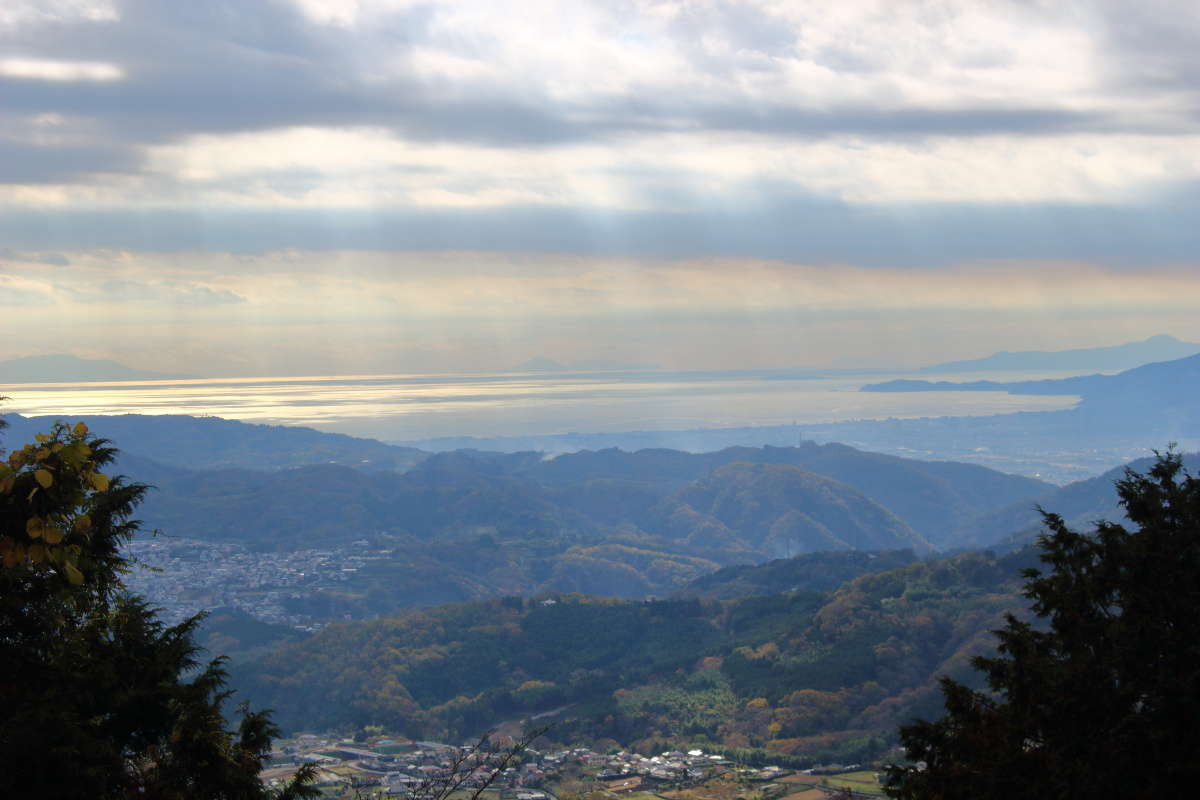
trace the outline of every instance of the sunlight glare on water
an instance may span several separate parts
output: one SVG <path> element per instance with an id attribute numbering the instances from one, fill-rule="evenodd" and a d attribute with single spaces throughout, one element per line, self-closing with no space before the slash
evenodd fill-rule
<path id="1" fill-rule="evenodd" d="M 107 414 L 174 414 L 208 415 L 250 422 L 311 426 L 319 429 L 385 439 L 409 439 L 453 435 L 483 436 L 591 431 L 654 430 L 828 422 L 870 418 L 975 415 L 1068 408 L 1078 400 L 1069 396 L 1022 396 L 996 392 L 946 392 L 880 393 L 856 391 L 864 383 L 889 379 L 892 375 L 823 376 L 760 371 L 734 372 L 541 373 L 477 375 L 324 376 L 11 385 L 2 391 L 10 398 L 3 410 L 28 416 L 55 415 L 66 417 Z"/>

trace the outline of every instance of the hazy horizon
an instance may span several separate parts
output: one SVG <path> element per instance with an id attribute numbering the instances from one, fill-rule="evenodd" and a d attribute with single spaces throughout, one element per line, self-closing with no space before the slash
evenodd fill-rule
<path id="1" fill-rule="evenodd" d="M 25 416 L 60 415 L 67 417 L 126 414 L 189 414 L 268 424 L 302 425 L 326 431 L 391 441 L 460 436 L 486 437 L 577 432 L 614 432 L 808 424 L 868 419 L 968 416 L 1070 408 L 1079 398 L 1072 396 L 1025 396 L 994 392 L 858 393 L 865 377 L 807 377 L 763 371 L 715 371 L 702 373 L 507 373 L 467 376 L 427 376 L 221 379 L 25 384 L 4 389 L 9 398 L 0 410 Z M 1036 372 L 1024 377 L 1064 377 L 1064 372 Z M 907 373 L 872 375 L 875 381 Z"/>

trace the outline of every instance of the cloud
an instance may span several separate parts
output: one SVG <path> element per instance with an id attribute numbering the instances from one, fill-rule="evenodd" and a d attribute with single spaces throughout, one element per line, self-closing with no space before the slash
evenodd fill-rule
<path id="1" fill-rule="evenodd" d="M 192 307 L 219 306 L 244 303 L 247 299 L 228 289 L 216 289 L 201 285 L 177 284 L 114 279 L 104 281 L 95 285 L 94 290 L 104 301 L 111 303 L 147 303 L 156 305 Z"/>
<path id="2" fill-rule="evenodd" d="M 40 282 L 31 280 L 19 275 L 8 275 L 0 273 L 0 305 L 16 309 L 34 308 L 39 313 L 44 313 L 44 306 L 51 304 L 53 300 L 52 296 Z M 5 257 L 0 253 L 0 258 Z"/>
<path id="3" fill-rule="evenodd" d="M 498 248 L 681 255 L 709 246 L 714 254 L 943 264 L 982 256 L 1177 260 L 1193 242 L 1186 234 L 1143 235 L 1155 192 L 1200 178 L 1197 84 L 1188 84 L 1187 43 L 1200 42 L 1194 24 L 1162 24 L 1169 7 L 1131 22 L 1119 5 L 1098 5 L 1086 14 L 1026 3 L 866 4 L 722 2 L 530 4 L 515 15 L 488 3 L 253 2 L 224 5 L 128 0 L 110 6 L 66 3 L 45 14 L 26 8 L 0 27 L 0 45 L 22 64 L 105 64 L 121 74 L 120 81 L 52 81 L 0 76 L 6 111 L 0 125 L 0 205 L 30 226 L 17 236 L 43 249 L 100 244 L 121 247 L 270 249 L 280 247 Z M 793 212 L 821 226 L 788 221 Z"/>
<path id="4" fill-rule="evenodd" d="M 124 71 L 117 65 L 106 62 L 72 61 L 63 60 L 10 58 L 0 60 L 0 77 L 41 81 L 86 82 L 99 82 L 119 80 L 124 77 Z"/>
<path id="5" fill-rule="evenodd" d="M 893 4 L 883 11 L 866 3 L 769 5 L 746 2 L 530 4 L 514 15 L 490 3 L 309 3 L 255 2 L 224 5 L 130 0 L 115 5 L 112 17 L 38 20 L 0 32 L 0 43 L 23 55 L 12 62 L 63 75 L 121 75 L 109 82 L 0 80 L 11 112 L 91 115 L 106 132 L 91 152 L 94 171 L 132 171 L 142 149 L 202 134 L 228 134 L 296 127 L 379 127 L 408 142 L 465 144 L 503 148 L 534 148 L 594 142 L 619 145 L 629 135 L 722 131 L 796 139 L 1011 135 L 1043 136 L 1067 133 L 1161 133 L 1195 129 L 1195 120 L 1178 102 L 1183 80 L 1136 94 L 1125 91 L 1121 75 L 1138 72 L 1147 40 L 1160 29 L 1118 35 L 1108 13 L 1093 20 L 1024 3 L 949 3 L 936 17 L 922 5 Z M 1172 75 L 1182 72 L 1183 43 L 1196 43 L 1191 25 L 1172 29 Z M 1125 58 L 1116 66 L 1104 45 L 1120 37 Z"/>

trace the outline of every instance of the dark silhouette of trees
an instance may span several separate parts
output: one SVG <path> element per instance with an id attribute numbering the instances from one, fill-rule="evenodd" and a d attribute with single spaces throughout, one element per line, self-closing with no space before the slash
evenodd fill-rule
<path id="1" fill-rule="evenodd" d="M 199 616 L 170 627 L 144 601 L 125 592 L 121 577 L 130 565 L 119 547 L 139 529 L 131 514 L 148 487 L 106 476 L 101 470 L 113 460 L 116 451 L 80 424 L 71 429 L 61 424 L 0 461 L 0 796 L 72 798 L 296 798 L 317 796 L 310 766 L 280 791 L 269 791 L 258 778 L 278 731 L 267 713 L 242 707 L 236 729 L 230 730 L 221 709 L 228 696 L 222 659 L 201 663 L 194 636 Z"/>
<path id="2" fill-rule="evenodd" d="M 1186 472 L 1178 455 L 1168 451 L 1144 475 L 1129 471 L 1115 486 L 1132 527 L 1101 521 L 1088 536 L 1068 529 L 1060 517 L 1043 511 L 1047 531 L 1039 540 L 1044 570 L 1025 570 L 1026 592 L 1037 620 L 1029 624 L 1010 615 L 999 634 L 999 655 L 974 660 L 991 691 L 977 692 L 947 678 L 942 681 L 947 714 L 941 719 L 902 727 L 901 738 L 913 765 L 889 768 L 886 790 L 891 797 L 936 800 L 1030 797 L 1166 797 L 1190 795 L 1200 783 L 1200 557 L 1200 480 Z"/>

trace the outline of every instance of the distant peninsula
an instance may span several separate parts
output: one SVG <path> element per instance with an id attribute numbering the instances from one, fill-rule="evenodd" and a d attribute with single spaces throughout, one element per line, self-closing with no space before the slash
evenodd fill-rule
<path id="1" fill-rule="evenodd" d="M 193 375 L 169 374 L 139 370 L 111 360 L 82 358 L 65 354 L 21 357 L 0 362 L 0 384 L 45 383 L 61 383 L 95 381 L 149 381 L 186 379 L 198 377 Z"/>
<path id="2" fill-rule="evenodd" d="M 861 386 L 860 391 L 871 392 L 958 391 L 1000 391 L 1015 394 L 1040 395 L 1080 395 L 1089 406 L 1124 407 L 1130 412 L 1161 413 L 1164 408 L 1190 410 L 1194 405 L 1194 398 L 1200 389 L 1200 353 L 1189 357 L 1144 365 L 1112 375 L 1096 374 L 1056 379 L 1008 382 L 989 381 L 953 382 L 900 379 Z"/>
<path id="3" fill-rule="evenodd" d="M 944 373 L 982 371 L 1021 371 L 1054 370 L 1088 372 L 1122 371 L 1149 363 L 1174 360 L 1200 353 L 1200 343 L 1187 342 L 1168 335 L 1157 335 L 1147 339 L 1113 346 L 1055 351 L 1001 351 L 983 358 L 946 362 L 922 368 L 918 371 L 924 373 Z"/>

